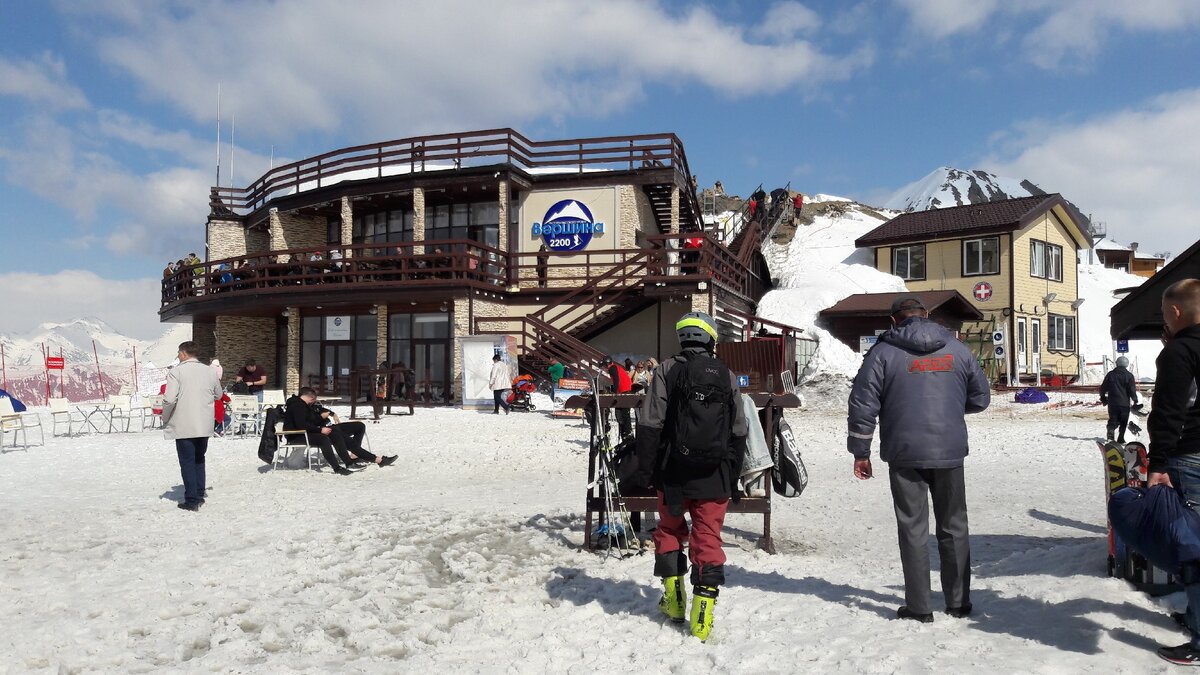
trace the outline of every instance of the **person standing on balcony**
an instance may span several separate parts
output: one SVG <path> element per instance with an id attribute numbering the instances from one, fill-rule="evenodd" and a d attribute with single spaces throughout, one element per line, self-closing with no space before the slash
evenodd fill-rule
<path id="1" fill-rule="evenodd" d="M 198 348 L 195 342 L 187 341 L 178 346 L 179 364 L 168 371 L 163 397 L 161 418 L 166 439 L 175 441 L 185 498 L 177 504 L 180 509 L 197 512 L 204 502 L 206 485 L 205 458 L 208 442 L 214 431 L 214 404 L 219 405 L 223 395 L 215 371 L 197 360 Z"/>
<path id="2" fill-rule="evenodd" d="M 498 415 L 502 406 L 507 416 L 510 410 L 510 406 L 504 399 L 504 392 L 508 390 L 511 385 L 510 370 L 507 364 L 503 363 L 500 354 L 495 354 L 489 376 L 489 388 L 493 391 L 495 404 L 494 413 Z"/>
<path id="3" fill-rule="evenodd" d="M 538 280 L 538 288 L 547 288 L 547 286 L 549 251 L 544 242 L 540 247 L 537 255 L 536 272 Z"/>

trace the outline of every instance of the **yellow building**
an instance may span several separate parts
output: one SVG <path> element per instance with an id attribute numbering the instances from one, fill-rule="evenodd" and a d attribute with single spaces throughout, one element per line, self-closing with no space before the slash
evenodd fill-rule
<path id="1" fill-rule="evenodd" d="M 990 374 L 1007 380 L 1009 372 L 1032 381 L 1039 371 L 1045 376 L 1077 377 L 1079 370 L 1077 251 L 1091 246 L 1076 210 L 1058 194 L 1051 194 L 901 214 L 855 241 L 857 246 L 873 248 L 876 268 L 903 278 L 910 291 L 958 290 L 985 316 L 982 321 L 965 324 L 960 337 L 976 350 Z M 1003 331 L 1006 341 L 998 351 L 991 335 Z"/>

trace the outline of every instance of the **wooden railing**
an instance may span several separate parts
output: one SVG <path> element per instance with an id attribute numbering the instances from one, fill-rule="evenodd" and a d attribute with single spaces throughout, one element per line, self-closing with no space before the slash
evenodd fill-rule
<path id="1" fill-rule="evenodd" d="M 340 149 L 273 168 L 245 188 L 213 187 L 210 192 L 210 206 L 214 214 L 241 214 L 261 208 L 275 197 L 322 187 L 341 180 L 375 178 L 392 175 L 505 163 L 530 171 L 560 170 L 581 173 L 590 170 L 633 170 L 637 168 L 674 168 L 681 186 L 690 186 L 691 176 L 681 141 L 673 134 L 652 134 L 574 139 L 558 141 L 533 141 L 512 129 L 505 128 L 470 132 L 413 137 Z M 689 187 L 682 191 L 697 215 L 699 210 L 694 191 Z"/>

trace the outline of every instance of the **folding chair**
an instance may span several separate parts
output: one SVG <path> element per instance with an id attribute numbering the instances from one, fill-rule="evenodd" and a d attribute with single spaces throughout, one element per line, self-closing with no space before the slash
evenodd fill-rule
<path id="1" fill-rule="evenodd" d="M 240 436 L 251 433 L 255 436 L 261 435 L 261 421 L 259 415 L 259 404 L 256 396 L 250 395 L 230 395 L 229 412 L 231 422 L 232 436 Z"/>
<path id="2" fill-rule="evenodd" d="M 317 468 L 325 462 L 318 448 L 308 443 L 306 432 L 301 430 L 290 430 L 284 429 L 284 421 L 276 422 L 275 429 L 277 447 L 272 465 L 273 469 L 277 469 L 281 466 L 286 466 L 286 462 L 292 452 L 299 449 L 304 452 L 307 465 L 309 469 Z M 301 440 L 293 442 L 288 439 L 289 435 L 296 436 Z"/>
<path id="3" fill-rule="evenodd" d="M 162 428 L 162 423 L 161 411 L 162 409 L 164 396 L 160 394 L 150 397 L 143 413 L 143 430 L 149 429 Z"/>
<path id="4" fill-rule="evenodd" d="M 71 408 L 68 399 L 64 398 L 52 398 L 48 401 L 53 424 L 52 431 L 52 436 L 59 436 L 58 430 L 60 426 L 65 424 L 67 428 L 67 436 L 73 435 L 73 431 L 75 424 L 79 424 L 81 430 L 86 424 L 82 414 Z"/>
<path id="5" fill-rule="evenodd" d="M 17 434 L 21 436 L 21 447 L 26 450 L 29 446 L 28 439 L 28 430 L 36 428 L 39 435 L 39 445 L 44 445 L 44 437 L 39 416 L 35 413 L 16 413 L 9 397 L 0 397 L 0 447 L 2 447 L 2 433 L 14 433 L 12 447 L 17 448 Z"/>
<path id="6" fill-rule="evenodd" d="M 144 408 L 133 408 L 131 401 L 131 397 L 127 395 L 114 395 L 108 397 L 108 403 L 113 406 L 110 415 L 111 429 L 117 429 L 120 422 L 124 422 L 122 431 L 129 433 L 132 421 L 135 417 L 139 420 L 140 430 L 144 428 Z"/>

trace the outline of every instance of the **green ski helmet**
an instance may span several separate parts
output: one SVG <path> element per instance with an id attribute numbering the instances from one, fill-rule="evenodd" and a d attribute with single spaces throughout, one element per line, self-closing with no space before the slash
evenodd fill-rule
<path id="1" fill-rule="evenodd" d="M 698 346 L 710 348 L 715 345 L 718 339 L 717 325 L 710 315 L 703 312 L 691 312 L 682 316 L 676 325 L 676 333 L 682 347 Z"/>

